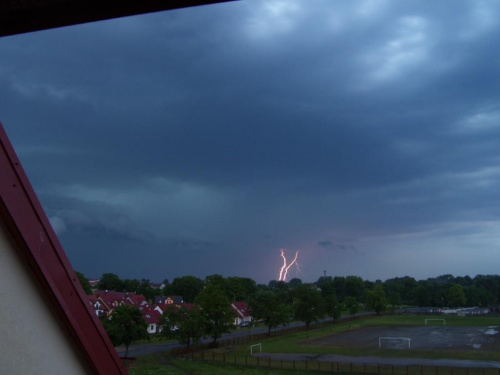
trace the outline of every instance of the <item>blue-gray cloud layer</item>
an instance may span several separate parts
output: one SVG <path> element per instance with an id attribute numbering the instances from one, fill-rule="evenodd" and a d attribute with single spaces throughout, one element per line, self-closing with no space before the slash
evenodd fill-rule
<path id="1" fill-rule="evenodd" d="M 496 273 L 499 225 L 500 69 L 498 3 L 494 1 L 457 1 L 452 8 L 444 2 L 369 0 L 353 2 L 256 0 L 152 14 L 0 39 L 0 117 L 76 269 L 95 276 L 112 271 L 128 277 L 172 278 L 184 274 L 216 274 L 250 276 L 262 282 L 275 278 L 281 264 L 279 249 L 300 250 L 301 277 L 309 282 L 324 274 L 354 274 L 373 279 L 404 275 L 424 277 L 445 273 L 461 274 Z"/>

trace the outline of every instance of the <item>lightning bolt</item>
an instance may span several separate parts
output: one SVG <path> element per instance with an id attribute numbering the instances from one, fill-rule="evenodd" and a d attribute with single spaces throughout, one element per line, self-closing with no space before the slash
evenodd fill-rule
<path id="1" fill-rule="evenodd" d="M 298 256 L 298 249 L 296 252 L 294 259 L 288 264 L 287 265 L 287 260 L 285 256 L 284 251 L 285 250 L 281 249 L 281 256 L 283 259 L 283 265 L 280 270 L 279 277 L 278 281 L 286 281 L 287 272 L 292 265 L 296 264 L 296 263 Z"/>

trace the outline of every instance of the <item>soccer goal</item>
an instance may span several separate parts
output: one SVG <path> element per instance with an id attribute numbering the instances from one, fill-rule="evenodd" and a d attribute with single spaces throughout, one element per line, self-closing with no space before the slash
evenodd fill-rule
<path id="1" fill-rule="evenodd" d="M 432 319 L 425 319 L 425 325 L 428 325 L 430 321 L 431 322 L 436 321 L 442 322 L 442 325 L 446 325 L 446 320 L 441 318 L 440 319 L 434 318 Z"/>
<path id="2" fill-rule="evenodd" d="M 262 347 L 261 343 L 256 344 L 250 346 L 251 351 L 251 355 L 253 355 L 254 348 L 258 348 L 260 353 L 262 352 Z"/>
<path id="3" fill-rule="evenodd" d="M 400 343 L 403 342 L 407 342 L 409 350 L 411 347 L 411 338 L 405 337 L 379 337 L 379 348 L 381 348 L 384 341 L 388 341 L 397 342 L 399 348 Z M 406 344 L 403 345 L 406 346 Z"/>

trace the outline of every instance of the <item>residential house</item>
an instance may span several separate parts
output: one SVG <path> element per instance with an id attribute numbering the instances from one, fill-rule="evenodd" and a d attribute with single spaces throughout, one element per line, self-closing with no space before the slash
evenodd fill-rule
<path id="1" fill-rule="evenodd" d="M 182 296 L 163 296 L 159 295 L 154 297 L 154 303 L 159 306 L 162 307 L 170 305 L 179 305 L 183 303 L 183 299 Z"/>
<path id="2" fill-rule="evenodd" d="M 163 283 L 150 282 L 149 284 L 151 288 L 158 289 L 163 289 L 165 286 L 165 284 Z"/>
<path id="3" fill-rule="evenodd" d="M 94 295 L 88 295 L 87 298 L 91 307 L 98 317 L 103 316 L 107 316 L 109 311 L 105 309 L 105 307 L 99 299 L 99 298 Z"/>
<path id="4" fill-rule="evenodd" d="M 147 305 L 147 301 L 143 295 L 139 295 L 134 293 L 126 292 L 104 291 L 100 290 L 94 292 L 93 296 L 89 296 L 89 300 L 94 301 L 93 303 L 94 309 L 98 315 L 111 315 L 113 310 L 117 307 L 123 304 L 140 307 L 141 306 Z M 97 312 L 99 309 L 99 313 Z"/>
<path id="5" fill-rule="evenodd" d="M 143 317 L 148 325 L 147 331 L 150 334 L 160 333 L 159 325 L 159 321 L 161 317 L 162 313 L 161 313 L 156 309 L 150 306 L 143 308 Z"/>
<path id="6" fill-rule="evenodd" d="M 248 323 L 248 324 L 252 322 L 252 318 L 250 310 L 246 302 L 240 301 L 242 302 L 232 302 L 231 307 L 236 314 L 235 323 L 233 323 L 237 326 L 238 326 L 243 323 Z"/>

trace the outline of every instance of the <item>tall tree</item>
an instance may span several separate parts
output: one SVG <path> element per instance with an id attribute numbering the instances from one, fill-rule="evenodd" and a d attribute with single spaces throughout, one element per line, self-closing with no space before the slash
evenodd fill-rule
<path id="1" fill-rule="evenodd" d="M 345 277 L 337 276 L 336 275 L 333 279 L 333 285 L 334 285 L 338 300 L 342 302 L 345 299 L 346 295 L 346 281 Z"/>
<path id="2" fill-rule="evenodd" d="M 368 291 L 366 294 L 366 300 L 368 307 L 374 311 L 379 315 L 387 309 L 387 300 L 385 291 L 382 285 L 376 285 L 373 290 Z"/>
<path id="3" fill-rule="evenodd" d="M 355 316 L 355 314 L 359 312 L 359 303 L 356 298 L 349 296 L 350 297 L 346 297 L 344 303 L 346 308 L 353 317 Z"/>
<path id="4" fill-rule="evenodd" d="M 391 310 L 393 313 L 401 304 L 401 298 L 399 292 L 395 291 L 390 291 L 392 292 L 387 293 L 387 300 Z"/>
<path id="5" fill-rule="evenodd" d="M 288 283 L 289 287 L 291 288 L 295 288 L 301 285 L 302 285 L 302 280 L 299 278 L 292 278 Z"/>
<path id="6" fill-rule="evenodd" d="M 231 301 L 246 301 L 256 293 L 256 285 L 255 281 L 249 278 L 233 277 L 229 277 L 225 279 L 225 290 L 228 297 Z"/>
<path id="7" fill-rule="evenodd" d="M 165 310 L 160 319 L 159 325 L 163 336 L 177 339 L 180 344 L 186 345 L 186 349 L 189 350 L 191 344 L 197 344 L 205 334 L 205 330 L 206 322 L 198 306 L 193 307 L 188 309 L 184 307 L 170 306 Z"/>
<path id="8" fill-rule="evenodd" d="M 137 290 L 137 294 L 141 294 L 141 295 L 145 296 L 146 300 L 150 301 L 154 299 L 155 294 L 157 294 L 157 290 L 151 287 L 151 283 L 149 279 L 144 279 L 144 277 L 141 281 Z"/>
<path id="9" fill-rule="evenodd" d="M 128 357 L 129 346 L 134 341 L 149 337 L 147 330 L 148 325 L 142 316 L 141 312 L 137 307 L 123 304 L 114 309 L 112 316 L 105 319 L 103 322 L 104 327 L 108 334 L 114 346 L 125 345 L 125 357 Z"/>
<path id="10" fill-rule="evenodd" d="M 217 344 L 217 339 L 221 337 L 223 333 L 229 332 L 234 325 L 235 314 L 231 307 L 231 304 L 224 291 L 216 285 L 208 284 L 196 298 L 195 301 L 199 306 L 206 323 L 205 329 L 205 333 L 213 338 L 212 345 L 214 348 Z"/>
<path id="11" fill-rule="evenodd" d="M 331 317 L 334 322 L 337 319 L 341 316 L 342 309 L 342 305 L 339 303 L 335 294 L 330 294 L 323 298 L 324 310 L 327 316 Z"/>
<path id="12" fill-rule="evenodd" d="M 422 307 L 431 305 L 431 295 L 430 290 L 432 289 L 427 281 L 419 281 L 416 288 L 415 288 L 413 292 L 414 296 L 414 303 L 412 304 Z"/>
<path id="13" fill-rule="evenodd" d="M 124 284 L 123 282 L 116 274 L 112 273 L 104 273 L 101 277 L 101 278 L 98 284 L 98 289 L 103 290 L 124 291 Z"/>
<path id="14" fill-rule="evenodd" d="M 346 277 L 346 296 L 355 297 L 358 301 L 362 301 L 364 297 L 365 288 L 365 284 L 361 278 L 356 276 L 350 276 Z"/>
<path id="15" fill-rule="evenodd" d="M 466 297 L 465 295 L 463 286 L 459 284 L 455 284 L 451 286 L 450 286 L 448 290 L 447 299 L 449 305 L 453 307 L 457 307 L 464 306 L 466 302 Z"/>
<path id="16" fill-rule="evenodd" d="M 323 285 L 326 284 L 330 284 L 333 282 L 333 278 L 330 276 L 322 276 L 320 277 L 319 277 L 315 284 L 320 288 L 323 289 Z"/>
<path id="17" fill-rule="evenodd" d="M 204 286 L 203 281 L 197 277 L 193 276 L 185 276 L 181 277 L 175 278 L 174 279 L 171 284 L 165 288 L 164 292 L 167 292 L 164 294 L 170 294 L 182 296 L 184 302 L 191 303 L 195 300 L 196 296 L 200 293 Z"/>
<path id="18" fill-rule="evenodd" d="M 311 322 L 315 321 L 324 316 L 324 313 L 321 296 L 320 292 L 308 284 L 304 284 L 297 287 L 293 290 L 294 302 L 293 306 L 295 318 L 303 322 L 306 326 L 308 328 Z"/>
<path id="19" fill-rule="evenodd" d="M 324 310 L 326 315 L 332 318 L 334 321 L 341 316 L 342 307 L 338 300 L 333 280 L 331 277 L 321 277 L 320 280 L 321 295 L 323 299 Z"/>
<path id="20" fill-rule="evenodd" d="M 227 281 L 222 275 L 218 274 L 213 274 L 205 277 L 205 285 L 213 285 L 218 287 L 222 290 L 226 292 L 227 290 Z"/>
<path id="21" fill-rule="evenodd" d="M 138 292 L 140 285 L 140 281 L 136 279 L 124 279 L 123 281 L 123 285 L 124 291 L 135 293 L 139 293 Z"/>
<path id="22" fill-rule="evenodd" d="M 253 319 L 258 321 L 262 320 L 268 328 L 268 334 L 270 337 L 271 329 L 283 324 L 287 324 L 290 320 L 291 312 L 289 308 L 284 304 L 280 300 L 276 294 L 270 291 L 264 291 L 259 293 L 249 301 L 249 305 Z"/>
<path id="23" fill-rule="evenodd" d="M 286 304 L 290 304 L 293 302 L 293 298 L 291 294 L 290 292 L 289 294 L 290 288 L 289 284 L 284 281 L 279 281 L 273 280 L 268 283 L 268 289 L 273 292 L 277 295 L 280 301 L 280 303 Z"/>
<path id="24" fill-rule="evenodd" d="M 487 306 L 493 303 L 494 297 L 488 291 L 479 288 L 473 285 L 473 286 L 466 288 L 465 292 L 466 296 L 467 304 L 470 306 Z"/>

